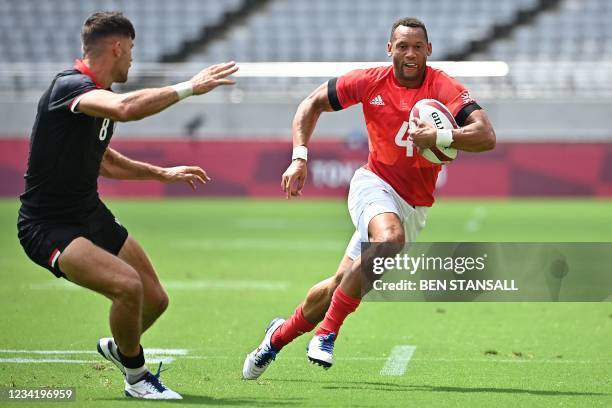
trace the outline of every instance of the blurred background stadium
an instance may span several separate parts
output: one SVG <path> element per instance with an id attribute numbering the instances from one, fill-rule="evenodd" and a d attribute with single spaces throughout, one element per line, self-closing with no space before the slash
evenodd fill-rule
<path id="1" fill-rule="evenodd" d="M 385 62 L 390 23 L 406 14 L 421 18 L 428 27 L 433 49 L 432 61 L 503 61 L 508 66 L 507 75 L 459 77 L 489 114 L 497 131 L 499 148 L 485 155 L 462 154 L 441 179 L 438 193 L 443 196 L 612 196 L 612 131 L 609 123 L 612 101 L 612 4 L 604 0 L 462 0 L 417 0 L 402 2 L 391 0 L 228 0 L 224 1 L 198 0 L 92 0 L 72 1 L 0 0 L 0 152 L 1 195 L 15 196 L 21 191 L 28 137 L 34 117 L 37 100 L 55 73 L 71 65 L 72 60 L 80 56 L 79 26 L 93 10 L 121 10 L 134 22 L 137 32 L 133 66 L 128 84 L 114 88 L 119 91 L 183 81 L 205 65 L 232 59 L 241 62 Z M 299 101 L 329 76 L 287 71 L 257 77 L 244 70 L 235 87 L 221 89 L 201 98 L 193 98 L 151 119 L 119 125 L 113 144 L 128 155 L 162 164 L 195 161 L 215 176 L 215 182 L 199 194 L 233 196 L 278 195 L 278 178 L 288 160 L 291 119 Z M 367 151 L 365 131 L 359 107 L 335 114 L 323 115 L 314 137 L 310 183 L 306 194 L 342 196 L 354 169 L 364 161 Z M 101 190 L 108 195 L 185 195 L 188 191 L 177 186 L 133 185 L 101 181 Z M 233 154 L 236 144 L 240 143 L 240 155 Z"/>

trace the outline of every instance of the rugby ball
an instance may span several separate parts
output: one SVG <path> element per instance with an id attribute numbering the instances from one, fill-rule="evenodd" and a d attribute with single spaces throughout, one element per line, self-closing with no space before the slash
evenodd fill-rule
<path id="1" fill-rule="evenodd" d="M 410 124 L 411 128 L 415 125 L 411 122 L 413 118 L 418 118 L 438 129 L 457 129 L 458 126 L 453 116 L 445 105 L 434 99 L 422 99 L 415 104 L 410 113 Z M 450 147 L 443 147 L 436 146 L 426 149 L 419 149 L 419 154 L 434 164 L 445 164 L 454 160 L 457 156 L 457 149 Z"/>

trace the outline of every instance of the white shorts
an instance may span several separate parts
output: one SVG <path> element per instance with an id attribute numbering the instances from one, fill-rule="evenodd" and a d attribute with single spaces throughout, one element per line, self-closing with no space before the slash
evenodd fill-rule
<path id="1" fill-rule="evenodd" d="M 355 173 L 351 181 L 348 199 L 349 214 L 356 229 L 346 249 L 346 254 L 350 259 L 355 259 L 361 255 L 361 242 L 369 242 L 368 228 L 369 222 L 376 216 L 383 213 L 394 213 L 398 215 L 404 227 L 406 242 L 414 242 L 418 234 L 425 226 L 428 207 L 420 206 L 413 207 L 409 204 L 386 182 L 372 172 L 360 167 Z"/>

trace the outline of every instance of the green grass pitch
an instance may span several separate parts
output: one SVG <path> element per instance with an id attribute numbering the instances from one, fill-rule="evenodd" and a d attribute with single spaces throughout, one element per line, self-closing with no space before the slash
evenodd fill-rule
<path id="1" fill-rule="evenodd" d="M 301 337 L 287 347 L 259 381 L 247 382 L 240 379 L 243 357 L 259 343 L 269 319 L 290 314 L 312 284 L 333 273 L 353 229 L 343 200 L 239 200 L 166 200 L 108 201 L 109 207 L 148 252 L 170 294 L 170 309 L 142 339 L 145 348 L 167 349 L 149 357 L 173 357 L 162 377 L 168 385 L 186 397 L 173 405 L 268 406 L 294 406 L 537 407 L 612 407 L 612 305 L 606 303 L 365 303 L 347 320 L 336 346 L 336 365 L 328 371 L 309 365 L 304 354 L 309 335 Z M 0 270 L 3 278 L 0 287 L 0 387 L 76 387 L 77 402 L 52 406 L 109 407 L 152 405 L 123 397 L 121 374 L 94 354 L 97 338 L 109 335 L 107 320 L 109 302 L 101 296 L 65 284 L 27 259 L 16 238 L 16 200 L 0 200 Z M 612 200 L 442 200 L 429 213 L 428 224 L 419 241 L 612 241 Z M 395 345 L 409 345 L 417 347 L 403 376 L 383 376 L 380 371 Z M 41 403 L 4 403 L 0 405 L 39 407 Z M 56 354 L 32 353 L 36 350 L 57 350 Z M 40 359 L 66 361 L 42 363 Z"/>

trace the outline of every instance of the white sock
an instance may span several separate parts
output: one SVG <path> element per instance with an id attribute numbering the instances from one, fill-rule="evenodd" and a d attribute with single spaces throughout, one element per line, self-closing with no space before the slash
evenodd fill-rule
<path id="1" fill-rule="evenodd" d="M 126 375 L 126 380 L 129 384 L 133 384 L 141 380 L 144 375 L 148 370 L 147 366 L 145 365 L 144 365 L 139 368 L 129 368 L 125 367 Z"/>

